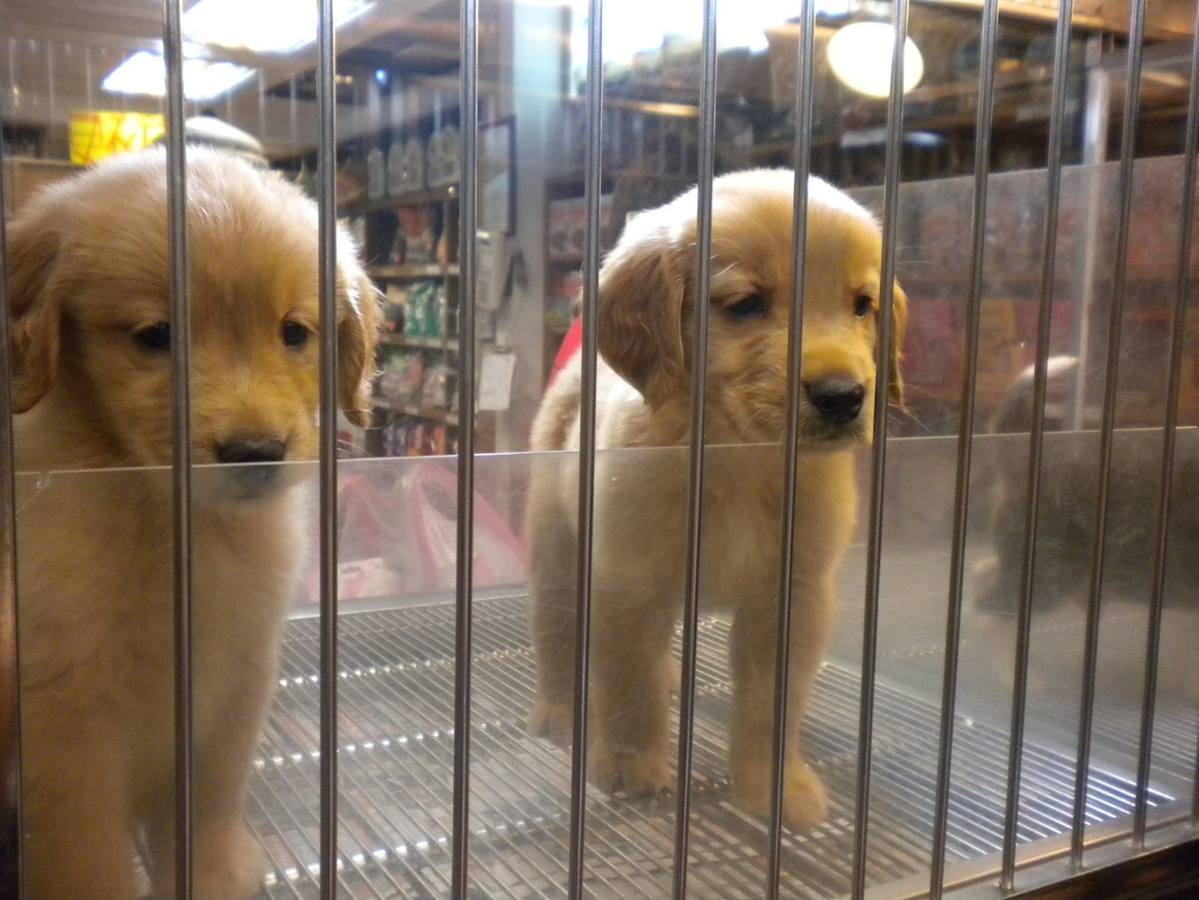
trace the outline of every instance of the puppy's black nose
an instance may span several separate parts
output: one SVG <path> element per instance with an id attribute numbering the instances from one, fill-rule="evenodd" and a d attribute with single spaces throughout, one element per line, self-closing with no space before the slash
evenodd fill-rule
<path id="1" fill-rule="evenodd" d="M 825 421 L 831 424 L 845 424 L 853 420 L 860 412 L 865 394 L 864 386 L 856 381 L 840 378 L 824 378 L 804 385 L 809 399 Z"/>
<path id="2" fill-rule="evenodd" d="M 222 463 L 261 463 L 282 461 L 286 454 L 286 443 L 280 440 L 271 439 L 239 438 L 216 444 L 216 459 Z"/>

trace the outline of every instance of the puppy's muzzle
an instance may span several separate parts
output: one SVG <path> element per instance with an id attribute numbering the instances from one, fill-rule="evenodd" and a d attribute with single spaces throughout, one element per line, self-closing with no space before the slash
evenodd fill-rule
<path id="1" fill-rule="evenodd" d="M 215 456 L 218 462 L 225 464 L 237 464 L 227 471 L 226 476 L 239 495 L 250 496 L 258 494 L 266 490 L 278 481 L 280 476 L 280 467 L 270 464 L 282 462 L 286 458 L 287 450 L 286 441 L 271 437 L 238 435 L 217 444 L 215 448 Z"/>
<path id="2" fill-rule="evenodd" d="M 861 383 L 848 379 L 831 377 L 804 384 L 810 402 L 825 423 L 834 426 L 844 426 L 855 420 L 861 411 L 865 395 L 865 388 Z"/>

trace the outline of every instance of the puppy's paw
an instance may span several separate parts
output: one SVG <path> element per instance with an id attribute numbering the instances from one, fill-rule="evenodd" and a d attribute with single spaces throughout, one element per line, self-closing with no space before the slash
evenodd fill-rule
<path id="1" fill-rule="evenodd" d="M 572 740 L 573 720 L 573 710 L 568 702 L 549 701 L 538 697 L 529 718 L 527 728 L 528 732 L 534 736 L 547 738 L 563 749 L 569 748 Z"/>
<path id="2" fill-rule="evenodd" d="M 194 894 L 198 900 L 249 900 L 260 893 L 266 871 L 265 854 L 243 821 L 231 827 L 198 835 Z"/>
<path id="3" fill-rule="evenodd" d="M 818 825 L 827 817 L 828 809 L 827 795 L 821 779 L 805 762 L 788 763 L 784 773 L 783 796 L 783 815 L 785 824 L 792 829 L 806 830 Z M 733 779 L 733 800 L 740 808 L 754 816 L 768 819 L 771 814 L 770 781 L 772 775 L 767 764 Z"/>
<path id="4" fill-rule="evenodd" d="M 804 762 L 788 767 L 784 777 L 784 820 L 788 827 L 801 830 L 809 829 L 824 821 L 828 814 L 828 803 L 826 791 L 822 781 L 813 769 Z"/>
<path id="5" fill-rule="evenodd" d="M 673 788 L 675 782 L 667 753 L 663 751 L 636 751 L 616 750 L 605 747 L 595 747 L 590 754 L 590 780 L 611 795 L 621 794 L 630 798 L 653 796 Z"/>

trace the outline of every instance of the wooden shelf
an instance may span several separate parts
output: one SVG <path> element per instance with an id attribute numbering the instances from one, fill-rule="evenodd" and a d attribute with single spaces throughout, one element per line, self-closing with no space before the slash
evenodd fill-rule
<path id="1" fill-rule="evenodd" d="M 445 266 L 435 263 L 406 263 L 404 264 L 391 264 L 371 265 L 366 267 L 367 274 L 373 278 L 384 279 L 413 279 L 449 277 L 458 277 L 460 268 L 455 264 Z"/>
<path id="2" fill-rule="evenodd" d="M 372 403 L 376 408 L 389 410 L 414 417 L 447 424 L 456 427 L 458 423 L 458 416 L 448 410 L 435 408 L 426 408 L 415 405 L 396 402 L 377 396 L 372 396 Z"/>
<path id="3" fill-rule="evenodd" d="M 413 348 L 441 350 L 456 353 L 459 348 L 457 340 L 431 336 L 415 336 L 400 334 L 383 333 L 380 339 L 382 343 L 392 346 Z"/>
<path id="4" fill-rule="evenodd" d="M 456 200 L 458 196 L 458 184 L 450 184 L 441 186 L 387 195 L 383 197 L 357 200 L 339 207 L 339 214 L 346 215 L 389 209 L 401 206 L 443 202 L 447 200 Z"/>

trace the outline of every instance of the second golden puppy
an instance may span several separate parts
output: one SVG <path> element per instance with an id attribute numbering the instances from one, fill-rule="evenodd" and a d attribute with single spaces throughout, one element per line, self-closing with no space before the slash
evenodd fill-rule
<path id="1" fill-rule="evenodd" d="M 695 289 L 696 191 L 632 220 L 600 272 L 596 432 L 601 453 L 597 461 L 594 536 L 590 775 L 606 789 L 641 795 L 672 785 L 669 727 L 670 693 L 678 678 L 670 646 L 681 611 L 685 562 L 686 460 L 678 451 L 632 449 L 682 447 L 689 438 L 689 343 L 696 303 L 710 303 L 710 345 L 706 394 L 706 442 L 712 446 L 705 469 L 700 586 L 703 610 L 733 615 L 730 658 L 735 685 L 728 755 L 736 802 L 751 813 L 768 814 L 772 752 L 774 656 L 782 499 L 789 300 L 792 290 L 792 172 L 757 170 L 724 175 L 713 183 L 711 292 L 703 299 Z M 850 450 L 872 440 L 881 247 L 878 225 L 868 212 L 823 181 L 810 180 L 802 367 L 801 435 L 805 449 L 799 460 L 789 702 L 794 736 L 833 623 L 837 604 L 834 580 L 854 526 L 857 501 Z M 574 666 L 577 463 L 547 456 L 534 474 L 529 516 L 533 638 L 539 669 L 531 729 L 565 742 L 570 737 Z M 578 449 L 581 369 L 577 360 L 548 391 L 533 427 L 535 450 Z M 811 826 L 827 815 L 825 790 L 792 736 L 787 745 L 784 814 L 790 826 Z M 903 402 L 899 351 L 906 324 L 906 298 L 896 285 L 893 306 L 895 329 L 889 381 L 892 401 Z"/>

